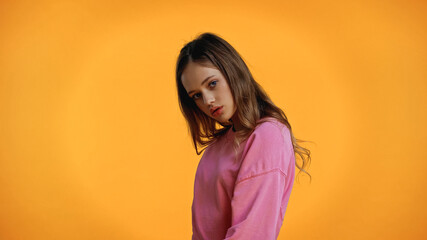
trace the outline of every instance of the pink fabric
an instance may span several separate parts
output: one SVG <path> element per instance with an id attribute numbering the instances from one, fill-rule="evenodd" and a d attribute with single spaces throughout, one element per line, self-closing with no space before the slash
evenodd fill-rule
<path id="1" fill-rule="evenodd" d="M 277 239 L 280 231 L 293 185 L 295 173 L 295 157 L 289 131 L 287 127 L 273 118 L 269 118 L 269 121 L 259 124 L 247 140 L 240 145 L 236 159 L 232 143 L 232 138 L 235 133 L 230 129 L 224 136 L 213 143 L 205 150 L 198 166 L 195 178 L 194 193 L 192 208 L 193 240 L 215 240 L 219 239 L 264 240 Z"/>

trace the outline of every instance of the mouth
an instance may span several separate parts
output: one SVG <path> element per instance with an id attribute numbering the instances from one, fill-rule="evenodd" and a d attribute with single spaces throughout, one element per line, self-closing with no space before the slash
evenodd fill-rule
<path id="1" fill-rule="evenodd" d="M 218 107 L 211 109 L 211 114 L 214 116 L 218 115 L 221 111 L 223 107 L 221 106 L 222 107 Z"/>

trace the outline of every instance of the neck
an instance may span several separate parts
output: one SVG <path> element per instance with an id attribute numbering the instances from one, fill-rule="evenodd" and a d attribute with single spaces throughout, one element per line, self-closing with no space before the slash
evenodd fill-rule
<path id="1" fill-rule="evenodd" d="M 232 121 L 233 126 L 233 130 L 234 132 L 238 131 L 242 129 L 242 125 L 241 125 L 239 120 L 238 119 L 236 113 L 231 119 L 229 119 L 231 123 Z"/>

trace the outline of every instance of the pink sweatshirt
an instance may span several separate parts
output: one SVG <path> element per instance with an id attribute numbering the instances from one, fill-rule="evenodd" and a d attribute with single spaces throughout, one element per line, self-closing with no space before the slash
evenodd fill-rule
<path id="1" fill-rule="evenodd" d="M 215 240 L 220 239 L 249 240 L 268 240 L 277 239 L 282 224 L 294 181 L 295 169 L 295 157 L 289 131 L 287 127 L 273 118 L 269 118 L 269 121 L 259 124 L 249 138 L 241 144 L 235 159 L 232 141 L 235 133 L 231 129 L 219 139 L 207 147 L 199 163 L 195 177 L 194 196 L 192 207 L 193 240 Z"/>

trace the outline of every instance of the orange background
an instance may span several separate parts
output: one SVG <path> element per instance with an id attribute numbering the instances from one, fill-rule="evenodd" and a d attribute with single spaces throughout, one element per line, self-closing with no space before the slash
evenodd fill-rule
<path id="1" fill-rule="evenodd" d="M 247 62 L 255 77 L 287 115 L 297 138 L 313 141 L 304 145 L 312 150 L 313 161 L 309 170 L 314 179 L 311 185 L 303 177 L 300 184 L 295 183 L 279 239 L 424 239 L 427 235 L 427 194 L 425 190 L 427 169 L 427 91 L 427 3 L 423 1 L 363 1 L 150 1 L 15 1 L 0 1 L 0 240 L 99 239 L 191 239 L 191 208 L 194 176 L 200 156 L 196 155 L 187 132 L 185 122 L 179 110 L 174 79 L 175 61 L 181 47 L 200 33 L 210 31 L 221 35 L 236 48 Z"/>

